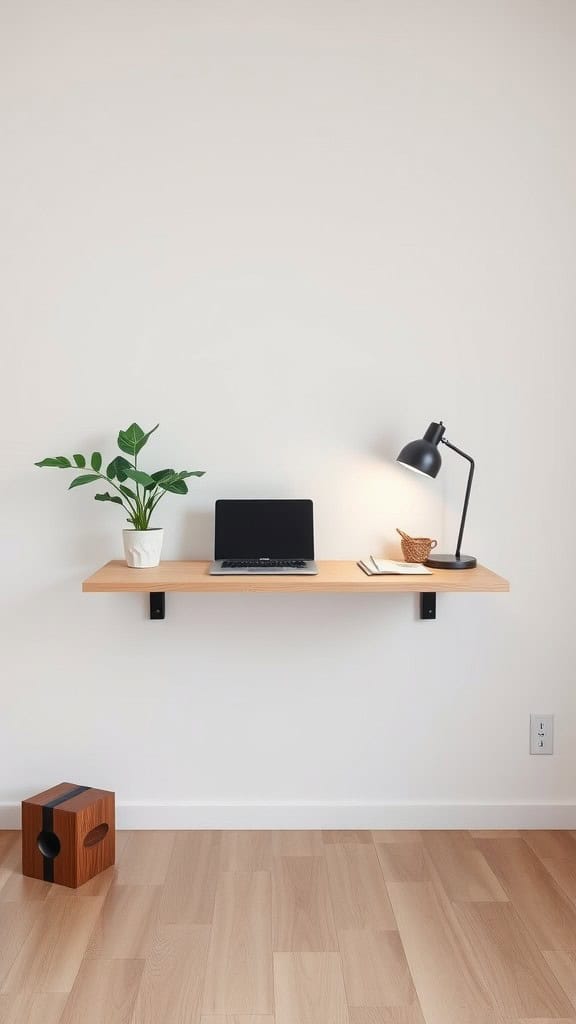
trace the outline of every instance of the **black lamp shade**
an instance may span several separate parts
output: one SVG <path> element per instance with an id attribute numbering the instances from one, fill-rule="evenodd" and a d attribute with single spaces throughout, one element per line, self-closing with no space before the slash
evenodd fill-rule
<path id="1" fill-rule="evenodd" d="M 434 478 L 436 477 L 441 467 L 442 461 L 438 446 L 445 429 L 442 423 L 432 423 L 428 428 L 423 438 L 409 442 L 401 451 L 397 458 L 398 462 L 414 470 Z"/>
<path id="2" fill-rule="evenodd" d="M 457 544 L 455 554 L 435 554 L 426 560 L 426 565 L 438 569 L 473 569 L 477 563 L 475 557 L 461 554 L 461 547 L 472 481 L 474 473 L 474 459 L 444 437 L 445 430 L 444 423 L 431 422 L 422 438 L 408 443 L 401 451 L 396 461 L 409 468 L 432 478 L 436 477 L 442 465 L 442 461 L 438 446 L 442 443 L 468 461 L 470 466 Z"/>

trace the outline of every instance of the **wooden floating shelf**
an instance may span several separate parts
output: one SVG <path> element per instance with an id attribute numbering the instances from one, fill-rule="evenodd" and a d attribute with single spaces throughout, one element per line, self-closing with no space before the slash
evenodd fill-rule
<path id="1" fill-rule="evenodd" d="M 209 576 L 210 561 L 164 561 L 158 567 L 147 569 L 129 568 L 124 561 L 117 560 L 109 562 L 82 583 L 83 592 L 102 593 L 141 592 L 150 594 L 151 618 L 164 618 L 164 596 L 166 592 L 247 593 L 367 593 L 382 594 L 419 593 L 421 597 L 421 618 L 435 618 L 435 598 L 437 593 L 506 592 L 510 589 L 507 580 L 483 566 L 465 570 L 432 570 L 430 575 L 367 576 L 353 561 L 321 561 L 317 563 L 319 571 L 317 576 L 260 576 L 256 575 L 236 576 Z"/>

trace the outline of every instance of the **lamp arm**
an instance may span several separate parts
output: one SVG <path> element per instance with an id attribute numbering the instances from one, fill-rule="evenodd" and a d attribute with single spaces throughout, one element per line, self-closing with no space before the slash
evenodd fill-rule
<path id="1" fill-rule="evenodd" d="M 470 466 L 466 488 L 463 509 L 455 555 L 456 559 L 460 558 L 462 541 L 466 519 L 475 465 L 474 459 L 469 455 L 454 445 L 448 440 L 442 437 L 441 442 L 469 462 Z"/>

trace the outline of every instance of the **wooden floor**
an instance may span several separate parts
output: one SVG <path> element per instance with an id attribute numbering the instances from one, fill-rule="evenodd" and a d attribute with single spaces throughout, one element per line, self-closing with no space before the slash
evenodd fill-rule
<path id="1" fill-rule="evenodd" d="M 119 832 L 117 865 L 76 892 L 19 875 L 19 833 L 0 833 L 0 1023 L 5 1024 L 276 1024 L 511 1024 L 559 1021 L 576 1024 L 576 832 L 236 832 Z"/>

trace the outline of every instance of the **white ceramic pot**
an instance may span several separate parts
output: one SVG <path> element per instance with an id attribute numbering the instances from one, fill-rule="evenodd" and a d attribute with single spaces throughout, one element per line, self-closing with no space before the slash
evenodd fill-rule
<path id="1" fill-rule="evenodd" d="M 163 528 L 140 531 L 128 529 L 123 529 L 123 539 L 126 562 L 129 567 L 140 568 L 156 567 L 159 563 L 163 540 Z"/>

